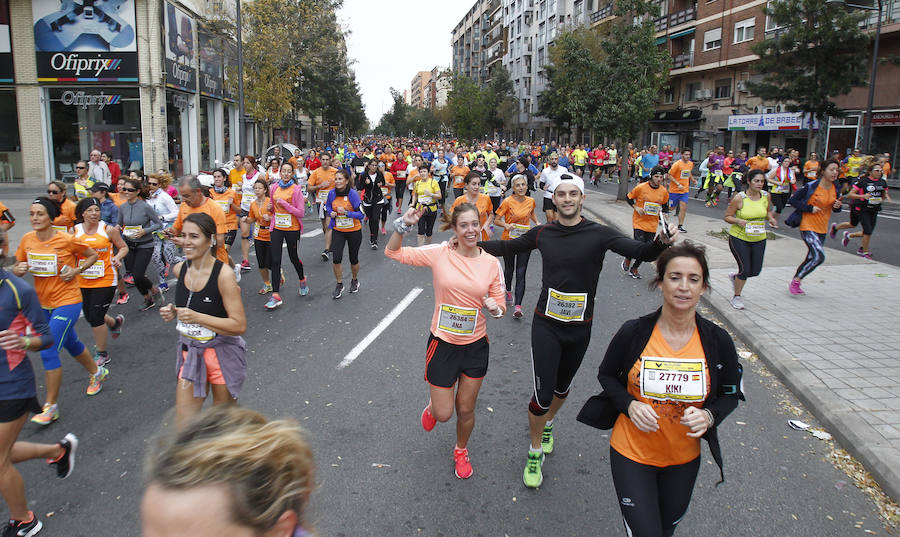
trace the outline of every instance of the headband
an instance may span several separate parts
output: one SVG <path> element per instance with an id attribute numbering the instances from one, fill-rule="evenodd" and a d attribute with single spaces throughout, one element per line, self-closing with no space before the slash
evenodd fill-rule
<path id="1" fill-rule="evenodd" d="M 35 199 L 31 204 L 39 204 L 45 207 L 49 216 L 52 220 L 56 218 L 60 215 L 60 211 L 56 204 L 50 200 L 46 198 L 41 197 Z"/>

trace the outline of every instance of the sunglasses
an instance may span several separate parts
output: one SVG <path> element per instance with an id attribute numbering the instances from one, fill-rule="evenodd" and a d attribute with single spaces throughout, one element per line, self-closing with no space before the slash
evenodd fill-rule
<path id="1" fill-rule="evenodd" d="M 159 186 L 159 183 L 157 182 L 148 182 L 148 185 L 151 186 Z"/>
<path id="2" fill-rule="evenodd" d="M 47 193 L 53 195 L 57 195 L 61 193 L 61 191 L 57 190 L 49 190 L 48 188 Z"/>
<path id="3" fill-rule="evenodd" d="M 124 192 L 137 192 L 137 189 L 133 188 L 124 187 L 120 189 Z"/>
<path id="4" fill-rule="evenodd" d="M 86 166 L 76 166 L 76 169 L 86 169 Z"/>

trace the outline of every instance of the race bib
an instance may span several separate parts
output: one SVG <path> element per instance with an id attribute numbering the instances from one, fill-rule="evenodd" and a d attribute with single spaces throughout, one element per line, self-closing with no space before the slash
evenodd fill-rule
<path id="1" fill-rule="evenodd" d="M 52 225 L 51 228 L 57 231 L 64 232 L 64 233 L 68 232 L 68 228 L 65 226 Z"/>
<path id="2" fill-rule="evenodd" d="M 104 264 L 103 260 L 97 260 L 95 263 L 81 272 L 81 276 L 86 279 L 96 279 L 101 278 L 105 275 Z"/>
<path id="3" fill-rule="evenodd" d="M 397 177 L 402 179 L 407 177 L 407 171 L 405 170 L 398 170 L 397 175 Z"/>
<path id="4" fill-rule="evenodd" d="M 817 172 L 817 170 L 813 169 L 806 171 L 806 177 L 810 179 L 815 179 Z"/>
<path id="5" fill-rule="evenodd" d="M 777 194 L 786 193 L 789 191 L 787 185 L 774 185 L 772 189 L 772 192 Z"/>
<path id="6" fill-rule="evenodd" d="M 486 187 L 486 194 L 491 197 L 496 197 L 501 195 L 501 191 L 500 187 L 495 185 L 490 185 L 492 186 Z"/>
<path id="7" fill-rule="evenodd" d="M 882 197 L 880 196 L 874 196 L 868 199 L 869 206 L 870 205 L 881 205 L 882 203 Z"/>
<path id="8" fill-rule="evenodd" d="M 260 232 L 260 224 L 256 223 L 253 228 L 253 237 L 254 239 L 258 237 Z"/>
<path id="9" fill-rule="evenodd" d="M 564 322 L 579 321 L 583 322 L 587 299 L 587 293 L 564 293 L 549 287 L 545 314 L 549 317 Z"/>
<path id="10" fill-rule="evenodd" d="M 759 221 L 748 221 L 745 225 L 745 235 L 757 237 L 766 235 L 765 222 Z"/>
<path id="11" fill-rule="evenodd" d="M 431 205 L 433 201 L 433 196 L 429 193 L 425 194 L 422 194 L 418 195 L 418 202 L 424 205 Z"/>
<path id="12" fill-rule="evenodd" d="M 382 186 L 380 187 L 383 197 L 387 197 L 390 195 L 389 192 L 389 188 L 386 186 Z"/>
<path id="13" fill-rule="evenodd" d="M 463 183 L 464 181 L 464 177 L 462 176 L 454 176 L 454 183 L 459 184 Z"/>
<path id="14" fill-rule="evenodd" d="M 519 237 L 526 233 L 530 228 L 528 224 L 513 224 L 513 228 L 509 232 L 510 239 Z"/>
<path id="15" fill-rule="evenodd" d="M 680 173 L 680 178 L 683 179 L 689 179 L 691 175 L 691 174 L 690 170 L 682 170 Z"/>
<path id="16" fill-rule="evenodd" d="M 124 226 L 123 230 L 123 234 L 125 237 L 133 239 L 142 228 L 142 226 Z"/>
<path id="17" fill-rule="evenodd" d="M 646 215 L 653 216 L 658 216 L 661 210 L 661 205 L 657 203 L 653 202 L 645 201 L 643 208 Z"/>
<path id="18" fill-rule="evenodd" d="M 722 178 L 723 176 L 723 171 L 721 170 L 716 170 L 714 173 L 714 175 L 718 178 Z"/>
<path id="19" fill-rule="evenodd" d="M 185 337 L 199 341 L 209 341 L 216 336 L 215 332 L 199 324 L 185 323 L 179 320 L 176 326 L 176 330 Z"/>
<path id="20" fill-rule="evenodd" d="M 280 213 L 275 213 L 275 227 L 280 228 L 287 228 L 291 227 L 292 223 L 292 217 L 290 214 Z"/>
<path id="21" fill-rule="evenodd" d="M 348 229 L 353 227 L 354 225 L 353 219 L 344 215 L 338 215 L 335 220 L 335 228 L 340 229 Z"/>
<path id="22" fill-rule="evenodd" d="M 698 402 L 705 400 L 707 392 L 705 369 L 705 360 L 701 358 L 693 359 L 686 359 L 643 357 L 641 362 L 640 379 L 641 397 L 661 401 Z"/>
<path id="23" fill-rule="evenodd" d="M 457 306 L 441 304 L 438 325 L 439 330 L 450 333 L 460 335 L 470 335 L 474 333 L 475 327 L 479 312 L 479 308 L 465 308 Z"/>
<path id="24" fill-rule="evenodd" d="M 851 165 L 849 168 L 849 172 L 853 174 L 857 174 L 859 169 L 859 166 L 857 165 Z"/>
<path id="25" fill-rule="evenodd" d="M 329 191 L 325 190 L 319 190 L 316 197 L 317 201 L 321 203 L 325 203 L 327 200 Z"/>
<path id="26" fill-rule="evenodd" d="M 357 166 L 356 165 L 355 170 L 357 174 L 361 174 L 364 172 L 365 168 L 365 166 Z"/>
<path id="27" fill-rule="evenodd" d="M 29 271 L 35 277 L 51 277 L 57 275 L 57 254 L 42 254 L 27 252 L 27 259 Z"/>
<path id="28" fill-rule="evenodd" d="M 218 200 L 214 200 L 220 207 L 226 215 L 227 214 L 228 214 L 230 207 L 231 203 L 231 199 L 216 199 Z"/>
<path id="29" fill-rule="evenodd" d="M 248 207 L 250 205 L 249 204 L 257 200 L 257 197 L 255 193 L 248 193 L 243 195 L 242 199 L 242 203 L 246 203 Z"/>

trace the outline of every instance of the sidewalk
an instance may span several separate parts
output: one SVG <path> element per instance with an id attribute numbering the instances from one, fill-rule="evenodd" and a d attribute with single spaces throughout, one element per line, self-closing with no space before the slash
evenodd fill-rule
<path id="1" fill-rule="evenodd" d="M 781 236 L 768 240 L 763 271 L 760 276 L 749 279 L 743 294 L 746 309 L 741 311 L 731 308 L 732 287 L 728 275 L 737 266 L 724 238 L 710 235 L 731 227 L 725 221 L 690 214 L 691 204 L 700 203 L 692 199 L 689 203 L 684 238 L 706 245 L 711 274 L 711 289 L 702 299 L 778 376 L 795 393 L 849 452 L 862 462 L 892 499 L 900 500 L 900 333 L 896 328 L 895 308 L 900 301 L 900 268 L 860 258 L 853 253 L 857 244 L 842 250 L 837 241 L 827 240 L 825 263 L 803 281 L 805 296 L 791 297 L 787 285 L 808 250 L 800 240 Z M 585 204 L 586 211 L 631 236 L 631 208 L 624 202 L 616 202 L 613 196 L 589 190 Z M 621 273 L 618 255 L 607 258 L 606 271 Z M 649 266 L 642 276 L 650 278 Z"/>

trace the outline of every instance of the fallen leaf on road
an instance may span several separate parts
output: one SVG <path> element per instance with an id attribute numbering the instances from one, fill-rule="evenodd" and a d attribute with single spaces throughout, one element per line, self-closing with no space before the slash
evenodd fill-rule
<path id="1" fill-rule="evenodd" d="M 51 512 L 46 513 L 45 517 L 49 518 L 53 517 L 55 515 L 55 511 L 51 511 Z"/>
<path id="2" fill-rule="evenodd" d="M 742 421 L 736 421 L 735 423 L 739 425 L 746 425 L 746 423 Z"/>
<path id="3" fill-rule="evenodd" d="M 390 464 L 380 463 L 372 463 L 371 465 L 372 467 L 381 468 L 388 467 L 392 466 Z"/>

